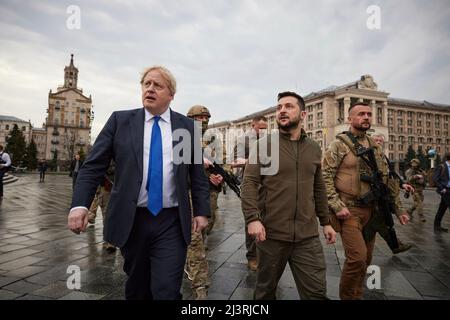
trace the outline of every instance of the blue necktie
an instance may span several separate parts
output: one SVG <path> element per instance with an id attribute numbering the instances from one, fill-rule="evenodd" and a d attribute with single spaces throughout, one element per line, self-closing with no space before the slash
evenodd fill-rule
<path id="1" fill-rule="evenodd" d="M 147 203 L 147 207 L 151 213 L 155 216 L 162 210 L 163 204 L 162 192 L 163 184 L 163 166 L 162 143 L 162 137 L 160 128 L 158 122 L 161 119 L 160 116 L 154 116 L 153 119 L 154 121 L 152 129 L 148 172 L 147 185 L 148 196 Z"/>

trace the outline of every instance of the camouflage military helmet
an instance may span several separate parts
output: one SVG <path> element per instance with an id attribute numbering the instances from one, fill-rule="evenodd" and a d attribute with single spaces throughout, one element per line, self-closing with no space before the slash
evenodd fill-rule
<path id="1" fill-rule="evenodd" d="M 194 118 L 192 117 L 199 116 L 207 116 L 209 119 L 211 116 L 209 110 L 205 106 L 199 105 L 194 105 L 188 110 L 187 117 Z"/>
<path id="2" fill-rule="evenodd" d="M 411 165 L 415 164 L 420 165 L 420 160 L 416 158 L 415 158 L 411 160 L 410 163 Z"/>

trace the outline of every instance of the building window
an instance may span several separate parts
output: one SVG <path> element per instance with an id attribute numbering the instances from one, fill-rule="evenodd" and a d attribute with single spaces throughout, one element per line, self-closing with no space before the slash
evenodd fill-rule
<path id="1" fill-rule="evenodd" d="M 26 127 L 24 126 L 22 126 L 22 131 L 26 131 Z"/>
<path id="2" fill-rule="evenodd" d="M 403 127 L 399 127 L 398 130 L 399 133 L 403 133 Z"/>
<path id="3" fill-rule="evenodd" d="M 412 128 L 408 128 L 407 131 L 408 134 L 412 134 Z"/>
<path id="4" fill-rule="evenodd" d="M 423 137 L 419 137 L 418 139 L 418 143 L 421 144 L 425 143 L 424 142 L 424 138 Z"/>
<path id="5" fill-rule="evenodd" d="M 309 114 L 311 115 L 308 115 L 308 121 L 313 121 L 313 114 Z"/>
<path id="6" fill-rule="evenodd" d="M 440 131 L 438 129 L 436 132 L 436 136 L 439 136 L 440 135 Z"/>
<path id="7" fill-rule="evenodd" d="M 397 114 L 399 118 L 400 117 L 403 116 L 403 111 L 402 110 L 398 110 Z"/>
<path id="8" fill-rule="evenodd" d="M 412 126 L 412 120 L 407 120 L 407 122 L 408 126 Z"/>
<path id="9" fill-rule="evenodd" d="M 402 126 L 403 124 L 403 120 L 402 119 L 398 119 L 398 126 Z"/>
<path id="10" fill-rule="evenodd" d="M 441 139 L 439 138 L 437 139 L 436 140 L 436 144 L 439 144 L 437 145 L 441 144 Z"/>
<path id="11" fill-rule="evenodd" d="M 398 149 L 399 151 L 403 151 L 403 144 L 398 144 Z"/>
<path id="12" fill-rule="evenodd" d="M 422 119 L 422 113 L 417 113 L 417 119 Z"/>
<path id="13" fill-rule="evenodd" d="M 404 136 L 399 136 L 399 143 L 402 143 L 403 145 L 404 141 Z"/>
<path id="14" fill-rule="evenodd" d="M 393 150 L 394 149 L 394 145 L 393 144 L 389 144 L 389 150 Z"/>
<path id="15" fill-rule="evenodd" d="M 432 144 L 433 142 L 433 138 L 428 138 L 427 141 L 427 143 Z"/>
<path id="16" fill-rule="evenodd" d="M 429 129 L 427 129 L 426 132 L 427 135 L 431 135 L 431 130 Z"/>
<path id="17" fill-rule="evenodd" d="M 408 137 L 408 143 L 409 145 L 413 145 L 414 143 L 414 137 Z"/>
<path id="18" fill-rule="evenodd" d="M 389 159 L 394 160 L 394 154 L 393 153 L 389 153 Z"/>
<path id="19" fill-rule="evenodd" d="M 420 129 L 417 129 L 417 134 L 422 134 L 422 129 L 418 128 Z"/>
<path id="20" fill-rule="evenodd" d="M 9 125 L 5 125 L 5 130 L 9 130 Z"/>
<path id="21" fill-rule="evenodd" d="M 319 120 L 323 119 L 323 113 L 322 112 L 318 112 L 317 117 L 318 121 Z"/>
<path id="22" fill-rule="evenodd" d="M 322 128 L 323 123 L 321 122 L 323 121 L 319 121 L 318 124 L 317 128 L 318 126 L 318 128 Z"/>
<path id="23" fill-rule="evenodd" d="M 409 111 L 407 113 L 408 118 L 412 118 L 413 112 Z"/>
<path id="24" fill-rule="evenodd" d="M 404 160 L 404 156 L 403 153 L 399 153 L 399 161 L 403 161 Z"/>
<path id="25" fill-rule="evenodd" d="M 377 122 L 378 124 L 382 124 L 383 120 L 383 109 L 381 108 L 377 108 Z"/>
<path id="26" fill-rule="evenodd" d="M 418 120 L 417 122 L 417 126 L 421 127 L 422 125 L 422 121 Z"/>

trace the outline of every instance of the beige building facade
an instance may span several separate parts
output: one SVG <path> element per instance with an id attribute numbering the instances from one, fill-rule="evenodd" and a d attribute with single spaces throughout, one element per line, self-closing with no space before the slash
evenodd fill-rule
<path id="1" fill-rule="evenodd" d="M 21 130 L 27 144 L 31 141 L 32 131 L 32 127 L 30 122 L 23 120 L 13 116 L 0 115 L 0 145 L 6 146 L 6 140 L 9 135 L 10 131 L 13 129 L 14 125 L 18 126 L 19 130 Z"/>
<path id="2" fill-rule="evenodd" d="M 351 104 L 358 101 L 362 101 L 371 104 L 373 114 L 372 127 L 369 133 L 382 133 L 386 138 L 386 152 L 390 159 L 397 163 L 401 163 L 405 158 L 409 144 L 417 151 L 420 146 L 425 151 L 432 148 L 436 149 L 441 156 L 450 150 L 449 124 L 450 120 L 450 105 L 432 103 L 425 101 L 418 101 L 394 98 L 390 98 L 388 93 L 380 90 L 371 75 L 364 75 L 357 81 L 339 86 L 332 86 L 316 92 L 311 93 L 304 97 L 305 101 L 307 114 L 303 126 L 309 137 L 317 141 L 324 151 L 330 142 L 334 140 L 337 134 L 348 129 L 348 111 Z M 264 115 L 268 120 L 268 126 L 269 132 L 277 128 L 275 116 L 275 106 L 233 121 L 226 121 L 209 126 L 223 132 L 226 129 L 241 129 L 245 131 L 250 129 L 252 118 L 258 115 Z"/>
<path id="3" fill-rule="evenodd" d="M 69 66 L 66 66 L 64 70 L 64 85 L 58 87 L 56 92 L 49 91 L 48 102 L 47 116 L 45 124 L 46 134 L 46 142 L 44 154 L 47 160 L 53 159 L 56 150 L 58 160 L 65 161 L 73 159 L 74 154 L 82 150 L 86 153 L 90 142 L 90 138 L 92 107 L 92 98 L 83 94 L 83 90 L 77 87 L 78 75 L 78 70 L 74 65 L 72 53 Z"/>

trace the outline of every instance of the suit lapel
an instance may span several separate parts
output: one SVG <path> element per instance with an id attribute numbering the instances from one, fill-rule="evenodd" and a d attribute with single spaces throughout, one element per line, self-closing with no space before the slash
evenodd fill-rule
<path id="1" fill-rule="evenodd" d="M 171 117 L 171 124 L 172 134 L 175 130 L 183 128 L 182 125 L 182 123 L 180 119 L 178 114 L 170 109 Z M 173 169 L 175 177 L 178 169 L 179 165 L 175 164 L 175 161 L 173 164 Z M 179 142 L 180 141 L 175 141 L 172 137 L 172 150 Z M 173 155 L 174 157 L 176 156 L 174 155 Z"/>
<path id="2" fill-rule="evenodd" d="M 129 124 L 130 135 L 132 138 L 132 145 L 134 153 L 135 154 L 138 166 L 138 171 L 141 175 L 143 171 L 143 147 L 145 115 L 144 108 L 138 109 L 130 119 Z"/>

